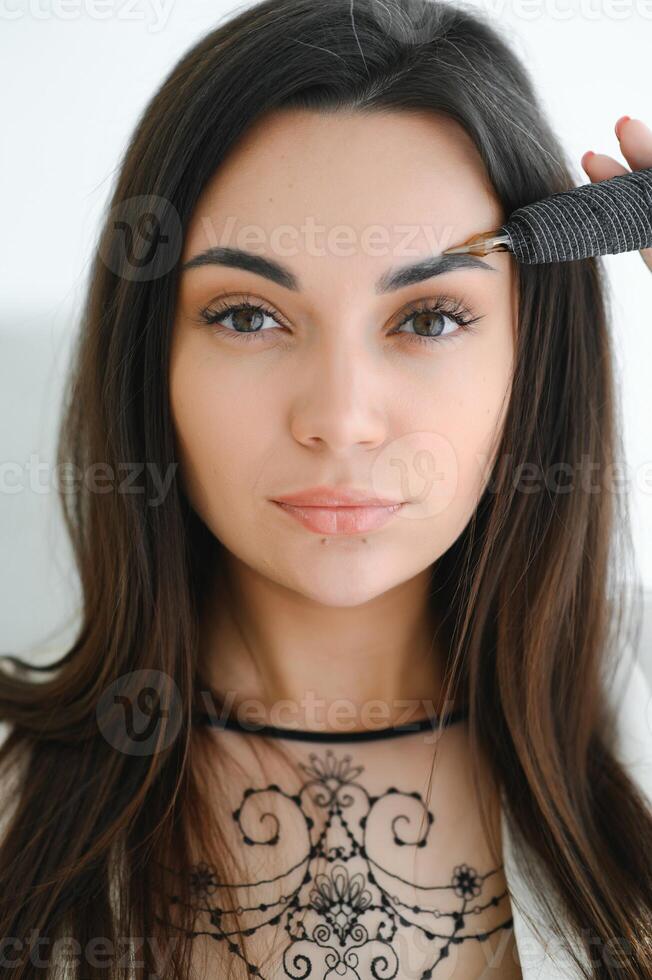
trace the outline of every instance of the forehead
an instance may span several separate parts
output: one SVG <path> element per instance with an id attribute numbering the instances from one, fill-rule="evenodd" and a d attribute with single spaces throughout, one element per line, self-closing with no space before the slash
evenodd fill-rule
<path id="1" fill-rule="evenodd" d="M 420 111 L 326 112 L 290 109 L 273 111 L 255 122 L 233 148 L 205 187 L 194 213 L 186 238 L 183 261 L 217 242 L 305 260 L 354 256 L 382 263 L 382 255 L 420 255 L 441 250 L 478 232 L 498 227 L 505 218 L 474 144 L 460 125 L 443 114 Z"/>

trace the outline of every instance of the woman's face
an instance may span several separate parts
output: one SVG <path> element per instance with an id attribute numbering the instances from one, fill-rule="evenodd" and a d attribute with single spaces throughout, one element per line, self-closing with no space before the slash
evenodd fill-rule
<path id="1" fill-rule="evenodd" d="M 400 269 L 423 263 L 475 233 L 497 228 L 505 218 L 470 139 L 454 121 L 427 113 L 328 114 L 291 110 L 271 114 L 250 130 L 213 177 L 199 201 L 185 241 L 182 266 L 211 249 L 215 252 L 182 271 L 172 342 L 170 392 L 182 481 L 192 506 L 234 559 L 273 582 L 326 605 L 349 606 L 363 603 L 421 573 L 451 546 L 470 520 L 487 482 L 508 401 L 513 363 L 516 304 L 514 260 L 508 252 L 496 253 L 462 267 L 395 278 Z M 310 530 L 273 501 L 281 496 L 322 485 L 357 488 L 404 504 L 382 527 L 350 534 Z M 246 255 L 218 250 L 240 250 L 270 263 L 263 269 L 246 266 Z M 248 303 L 261 308 L 226 310 Z"/>

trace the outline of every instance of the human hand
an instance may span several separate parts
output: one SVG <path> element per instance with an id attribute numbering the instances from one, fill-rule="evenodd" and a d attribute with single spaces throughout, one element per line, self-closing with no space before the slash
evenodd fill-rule
<path id="1" fill-rule="evenodd" d="M 615 123 L 615 131 L 620 143 L 621 151 L 633 171 L 652 167 L 652 130 L 641 120 L 623 116 Z M 631 172 L 609 155 L 588 151 L 581 157 L 581 164 L 593 183 L 615 176 Z M 652 247 L 640 251 L 641 257 L 652 272 Z"/>

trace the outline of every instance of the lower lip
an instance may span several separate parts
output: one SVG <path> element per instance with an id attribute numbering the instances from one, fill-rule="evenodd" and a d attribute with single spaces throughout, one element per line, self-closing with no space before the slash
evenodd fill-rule
<path id="1" fill-rule="evenodd" d="M 375 530 L 387 524 L 403 507 L 403 503 L 391 506 L 321 507 L 294 506 L 276 501 L 272 501 L 278 506 L 308 529 L 316 533 L 334 535 L 350 535 Z"/>

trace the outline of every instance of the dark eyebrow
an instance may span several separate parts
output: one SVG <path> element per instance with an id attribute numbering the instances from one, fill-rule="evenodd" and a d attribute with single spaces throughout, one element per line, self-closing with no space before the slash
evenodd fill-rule
<path id="1" fill-rule="evenodd" d="M 384 294 L 430 278 L 460 269 L 481 269 L 495 272 L 497 269 L 477 256 L 466 253 L 427 257 L 415 263 L 389 270 L 380 277 L 375 286 L 376 293 Z M 182 271 L 206 265 L 217 265 L 234 268 L 238 268 L 253 272 L 293 291 L 300 291 L 301 287 L 298 278 L 287 268 L 276 261 L 241 249 L 225 247 L 213 247 L 189 259 L 182 267 Z"/>
<path id="2" fill-rule="evenodd" d="M 381 294 L 391 292 L 412 284 L 459 269 L 482 269 L 494 272 L 499 271 L 494 267 L 473 254 L 463 253 L 461 254 L 431 256 L 421 260 L 416 263 L 390 270 L 381 276 L 376 285 L 376 292 Z"/>

